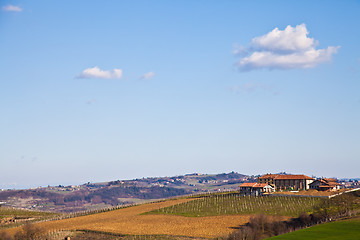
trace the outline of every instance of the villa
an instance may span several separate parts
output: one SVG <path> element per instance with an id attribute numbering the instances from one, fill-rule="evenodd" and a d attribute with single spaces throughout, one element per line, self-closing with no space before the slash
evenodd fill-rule
<path id="1" fill-rule="evenodd" d="M 240 192 L 246 195 L 257 195 L 260 193 L 268 193 L 276 191 L 289 190 L 306 190 L 310 189 L 310 185 L 315 179 L 305 175 L 281 174 L 265 174 L 257 179 L 257 182 L 253 183 L 244 183 L 240 185 Z"/>

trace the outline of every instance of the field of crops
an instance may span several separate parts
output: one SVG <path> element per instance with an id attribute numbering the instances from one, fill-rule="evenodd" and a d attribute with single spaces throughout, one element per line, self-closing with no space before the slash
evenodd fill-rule
<path id="1" fill-rule="evenodd" d="M 37 217 L 55 215 L 52 213 L 46 212 L 34 211 L 19 209 L 7 207 L 0 207 L 0 218 L 13 217 L 17 216 L 18 217 Z"/>
<path id="2" fill-rule="evenodd" d="M 202 238 L 210 238 L 226 236 L 239 226 L 248 222 L 252 214 L 263 213 L 271 215 L 278 221 L 286 220 L 304 211 L 310 211 L 321 203 L 322 199 L 318 198 L 306 197 L 245 197 L 232 193 L 225 194 L 216 194 L 199 196 L 192 198 L 181 198 L 146 204 L 77 217 L 60 220 L 37 223 L 36 226 L 48 231 L 54 231 L 61 230 L 72 231 L 76 230 L 85 231 L 96 231 L 106 233 L 122 234 L 136 236 L 142 239 L 142 235 L 146 235 L 150 240 L 152 236 L 163 236 L 167 239 L 171 239 L 171 237 L 182 236 Z M 5 230 L 10 234 L 14 234 L 19 229 L 14 228 Z"/>
<path id="3" fill-rule="evenodd" d="M 54 217 L 59 214 L 54 213 L 46 212 L 35 211 L 19 209 L 7 207 L 0 207 L 0 229 L 19 225 L 25 221 L 35 221 L 47 219 Z"/>
<path id="4" fill-rule="evenodd" d="M 41 219 L 53 217 L 57 215 L 56 213 L 46 212 L 34 211 L 22 209 L 6 207 L 0 207 L 0 222 L 5 219 L 9 218 L 18 219 L 23 219 L 32 218 Z"/>
<path id="5" fill-rule="evenodd" d="M 94 214 L 78 217 L 46 222 L 36 223 L 35 226 L 44 229 L 45 231 L 68 230 L 84 230 L 138 236 L 142 239 L 141 235 L 174 236 L 185 236 L 199 238 L 212 238 L 222 236 L 226 236 L 239 226 L 248 222 L 250 215 L 226 215 L 205 217 L 197 218 L 171 215 L 153 214 L 141 215 L 144 213 L 182 203 L 190 201 L 196 201 L 196 198 L 171 200 L 146 204 Z M 8 234 L 12 235 L 20 229 L 18 228 L 5 229 Z"/>
<path id="6" fill-rule="evenodd" d="M 221 215 L 244 214 L 254 214 L 263 213 L 268 215 L 291 216 L 298 216 L 299 213 L 304 212 L 310 212 L 317 206 L 322 203 L 323 199 L 312 197 L 308 197 L 266 196 L 261 196 L 257 197 L 253 196 L 241 196 L 238 194 L 230 193 L 232 194 L 225 194 L 211 195 L 200 198 L 194 201 L 183 203 L 152 211 L 150 214 L 165 214 L 178 215 L 192 217 L 214 216 Z"/>

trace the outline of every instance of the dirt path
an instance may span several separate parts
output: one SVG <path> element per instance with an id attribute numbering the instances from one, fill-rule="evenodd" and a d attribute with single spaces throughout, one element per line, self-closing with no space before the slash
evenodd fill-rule
<path id="1" fill-rule="evenodd" d="M 143 213 L 180 203 L 191 201 L 195 199 L 180 199 L 147 204 L 101 213 L 68 219 L 38 223 L 37 225 L 48 230 L 70 230 L 83 229 L 134 235 L 151 235 L 158 234 L 184 236 L 199 237 L 217 237 L 226 235 L 233 231 L 238 226 L 245 223 L 249 220 L 250 216 L 238 215 L 217 216 L 207 217 L 188 217 L 168 215 L 140 215 Z M 8 229 L 8 232 L 12 234 L 19 229 Z"/>

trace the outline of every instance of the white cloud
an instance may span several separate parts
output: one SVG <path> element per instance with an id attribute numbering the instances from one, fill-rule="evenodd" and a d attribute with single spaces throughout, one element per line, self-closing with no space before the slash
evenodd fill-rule
<path id="1" fill-rule="evenodd" d="M 287 26 L 284 31 L 276 28 L 267 34 L 252 39 L 250 46 L 247 50 L 248 52 L 247 56 L 241 58 L 237 64 L 240 70 L 246 71 L 249 70 L 265 68 L 272 69 L 281 69 L 308 68 L 313 67 L 321 63 L 330 61 L 333 54 L 335 54 L 339 47 L 330 46 L 325 49 L 316 49 L 318 42 L 312 38 L 306 37 L 309 33 L 304 23 L 295 27 Z"/>
<path id="2" fill-rule="evenodd" d="M 289 25 L 283 31 L 276 28 L 267 34 L 259 37 L 255 37 L 252 41 L 252 45 L 261 50 L 276 51 L 297 51 L 306 50 L 310 48 L 314 47 L 316 43 L 313 38 L 308 38 L 307 36 L 309 33 L 307 29 L 305 24 L 300 24 L 302 25 L 298 25 L 294 28 Z"/>
<path id="3" fill-rule="evenodd" d="M 12 5 L 6 5 L 8 6 L 3 6 L 2 9 L 3 11 L 7 11 L 20 12 L 23 10 L 21 7 Z"/>
<path id="4" fill-rule="evenodd" d="M 139 78 L 141 79 L 149 79 L 155 76 L 155 73 L 153 72 L 150 72 L 146 73 Z"/>
<path id="5" fill-rule="evenodd" d="M 79 76 L 78 74 L 77 78 L 92 78 L 111 79 L 119 79 L 121 78 L 123 73 L 122 69 L 114 69 L 111 71 L 107 71 L 101 70 L 98 66 L 94 66 L 96 67 L 85 69 Z"/>

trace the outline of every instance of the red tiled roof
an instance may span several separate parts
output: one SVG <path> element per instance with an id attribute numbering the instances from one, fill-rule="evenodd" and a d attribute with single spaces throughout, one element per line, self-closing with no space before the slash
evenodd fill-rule
<path id="1" fill-rule="evenodd" d="M 332 178 L 324 178 L 321 180 L 325 180 L 327 182 L 337 182 L 337 180 Z"/>
<path id="2" fill-rule="evenodd" d="M 274 178 L 280 175 L 278 174 L 266 174 L 260 177 L 259 178 L 259 179 L 263 179 Z"/>
<path id="3" fill-rule="evenodd" d="M 320 183 L 319 187 L 323 186 L 327 187 L 329 186 L 334 187 L 338 185 L 342 185 L 338 183 L 337 182 L 335 179 L 329 179 L 323 178 L 325 179 L 318 179 L 316 180 L 312 183 L 310 184 L 314 184 L 316 182 L 320 182 Z"/>
<path id="4" fill-rule="evenodd" d="M 314 179 L 305 175 L 293 175 L 287 174 L 289 175 L 278 175 L 276 178 L 275 176 L 275 180 L 291 180 L 289 179 L 296 180 L 304 180 L 302 179 L 310 180 L 314 180 Z"/>
<path id="5" fill-rule="evenodd" d="M 268 185 L 269 184 L 263 183 L 243 183 L 238 187 L 249 187 L 258 188 L 262 188 Z"/>
<path id="6" fill-rule="evenodd" d="M 255 188 L 262 188 L 268 185 L 269 184 L 263 183 L 258 183 L 253 186 Z"/>

